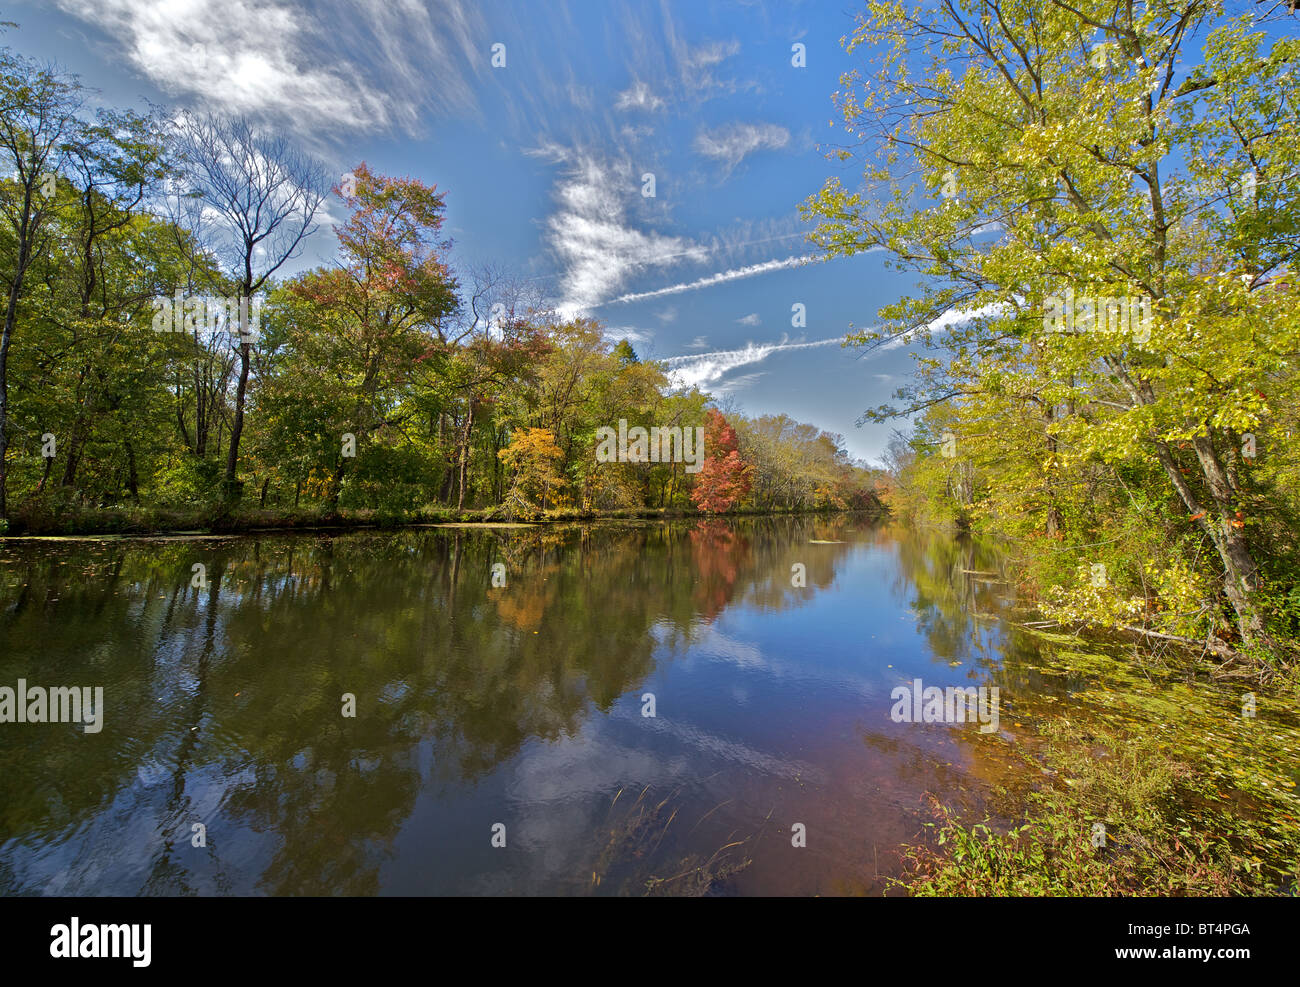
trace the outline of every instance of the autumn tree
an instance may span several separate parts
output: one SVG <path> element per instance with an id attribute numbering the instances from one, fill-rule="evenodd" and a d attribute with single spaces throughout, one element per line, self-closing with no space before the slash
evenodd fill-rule
<path id="1" fill-rule="evenodd" d="M 563 452 L 555 442 L 553 433 L 546 429 L 529 428 L 516 430 L 509 445 L 498 454 L 509 475 L 509 484 L 504 503 L 511 514 L 529 514 L 537 507 L 545 510 L 549 502 L 561 492 L 565 485 L 564 477 L 557 467 L 563 458 Z"/>
<path id="2" fill-rule="evenodd" d="M 691 499 L 703 513 L 726 513 L 750 492 L 752 467 L 741 458 L 736 431 L 718 409 L 711 408 L 707 411 L 704 437 L 705 458 L 691 493 Z"/>
<path id="3" fill-rule="evenodd" d="M 353 181 L 336 189 L 350 214 L 335 230 L 341 259 L 338 266 L 313 270 L 290 281 L 283 296 L 283 331 L 270 339 L 286 347 L 268 396 L 279 420 L 293 420 L 302 413 L 291 406 L 302 403 L 331 411 L 309 434 L 328 455 L 330 475 L 324 498 L 336 505 L 348 467 L 382 429 L 400 434 L 415 419 L 408 398 L 419 363 L 457 307 L 456 283 L 445 258 L 449 245 L 440 235 L 445 209 L 444 195 L 422 181 L 376 175 L 363 163 L 353 170 Z M 345 454 L 341 437 L 351 434 L 355 445 Z"/>

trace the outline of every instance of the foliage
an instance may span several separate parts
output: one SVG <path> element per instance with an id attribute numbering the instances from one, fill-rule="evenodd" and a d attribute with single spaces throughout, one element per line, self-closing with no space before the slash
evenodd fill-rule
<path id="1" fill-rule="evenodd" d="M 1047 757 L 1065 781 L 1046 785 L 1030 797 L 1032 821 L 1006 827 L 991 826 L 988 822 L 964 824 L 936 801 L 930 802 L 936 820 L 926 824 L 932 841 L 905 850 L 906 877 L 895 883 L 917 896 L 1128 896 L 1234 895 L 1267 893 L 1277 890 L 1239 845 L 1210 832 L 1224 833 L 1222 818 L 1213 830 L 1192 829 L 1181 815 L 1187 800 L 1200 800 L 1203 792 L 1189 764 L 1170 754 L 1164 740 L 1148 736 L 1128 737 L 1086 729 L 1061 721 L 1050 727 Z M 1104 827 L 1104 841 L 1094 838 L 1096 823 Z"/>
<path id="2" fill-rule="evenodd" d="M 741 501 L 749 493 L 751 468 L 740 456 L 738 439 L 735 430 L 717 409 L 708 409 L 704 437 L 705 458 L 691 494 L 692 501 L 703 511 L 709 513 L 724 513 Z"/>
<path id="3" fill-rule="evenodd" d="M 1135 559 L 1115 566 L 1132 598 L 1163 592 L 1171 599 L 1147 607 L 1234 637 L 1245 647 L 1280 655 L 1278 592 L 1294 585 L 1296 499 L 1291 481 L 1300 462 L 1289 436 L 1296 419 L 1300 299 L 1291 282 L 1300 212 L 1291 171 L 1300 149 L 1300 123 L 1290 82 L 1300 40 L 1271 38 L 1252 13 L 1230 18 L 1220 2 L 1003 6 L 995 19 L 981 0 L 937 6 L 870 2 L 846 48 L 871 51 L 875 75 L 849 74 L 836 98 L 852 141 L 837 157 L 871 151 L 860 193 L 832 178 L 803 208 L 819 222 L 817 240 L 833 255 L 885 247 L 897 266 L 926 276 L 919 293 L 882 309 L 883 328 L 850 336 L 860 346 L 917 342 L 917 381 L 865 417 L 917 416 L 917 431 L 895 477 L 911 510 L 1062 545 L 1062 600 L 1087 588 L 1072 574 L 1096 564 L 1095 547 L 1144 540 L 1132 530 L 1143 524 L 1158 544 L 1153 581 Z"/>
<path id="4" fill-rule="evenodd" d="M 498 453 L 510 476 L 509 490 L 504 503 L 511 514 L 530 513 L 536 506 L 545 509 L 562 497 L 565 480 L 558 467 L 563 458 L 563 452 L 555 443 L 553 434 L 547 429 L 528 428 L 515 430 L 510 445 Z"/>

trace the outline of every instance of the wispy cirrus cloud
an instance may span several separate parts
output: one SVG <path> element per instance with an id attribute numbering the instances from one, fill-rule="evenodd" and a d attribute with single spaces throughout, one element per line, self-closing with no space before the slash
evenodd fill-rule
<path id="1" fill-rule="evenodd" d="M 932 333 L 941 334 L 955 326 L 962 325 L 975 319 L 995 317 L 1007 311 L 1007 306 L 999 303 L 992 303 L 975 309 L 956 309 L 948 311 L 931 321 L 915 328 L 897 334 L 871 347 L 871 352 L 883 352 L 896 349 L 908 345 L 921 337 Z"/>
<path id="2" fill-rule="evenodd" d="M 671 357 L 664 361 L 671 384 L 679 388 L 699 387 L 705 389 L 717 385 L 726 375 L 739 368 L 762 362 L 775 353 L 828 346 L 843 343 L 843 336 L 808 342 L 789 342 L 785 335 L 779 342 L 762 344 L 748 343 L 743 348 L 700 354 L 694 354 Z"/>
<path id="3" fill-rule="evenodd" d="M 622 111 L 638 110 L 652 112 L 659 110 L 665 105 L 664 100 L 655 95 L 647 84 L 637 80 L 630 88 L 617 94 L 615 108 Z"/>
<path id="4" fill-rule="evenodd" d="M 632 302 L 703 289 L 732 281 L 755 276 L 779 270 L 788 269 L 826 260 L 825 255 L 799 255 L 777 260 L 762 262 L 720 272 L 697 279 L 643 292 L 629 293 L 609 300 L 608 304 Z"/>
<path id="5" fill-rule="evenodd" d="M 712 393 L 726 395 L 750 387 L 767 374 L 766 370 L 742 375 L 720 382 L 712 387 Z"/>
<path id="6" fill-rule="evenodd" d="M 731 80 L 719 79 L 713 69 L 740 51 L 740 43 L 735 40 L 709 42 L 699 46 L 691 46 L 677 36 L 675 28 L 670 18 L 665 18 L 665 37 L 676 61 L 676 66 L 683 89 L 689 94 L 708 97 L 715 90 L 734 92 L 739 84 Z"/>
<path id="7" fill-rule="evenodd" d="M 753 373 L 726 380 L 727 376 L 737 369 L 763 362 L 776 353 L 842 344 L 846 337 L 840 336 L 808 342 L 802 341 L 790 342 L 785 335 L 776 343 L 748 343 L 742 348 L 699 354 L 680 355 L 663 360 L 671 383 L 678 388 L 696 387 L 725 393 L 753 383 L 762 375 Z M 971 310 L 954 310 L 913 331 L 900 335 L 869 351 L 872 356 L 906 345 L 925 332 L 940 333 L 974 319 L 996 315 L 1002 310 L 1001 306 L 994 304 Z"/>
<path id="8" fill-rule="evenodd" d="M 786 128 L 773 124 L 732 123 L 710 130 L 701 130 L 694 139 L 693 148 L 700 154 L 721 161 L 729 173 L 748 155 L 759 150 L 785 148 L 790 142 L 790 133 Z"/>
<path id="9" fill-rule="evenodd" d="M 549 146 L 531 152 L 563 164 L 565 168 L 555 188 L 556 210 L 547 220 L 547 242 L 561 264 L 559 312 L 568 317 L 598 307 L 635 275 L 651 269 L 669 267 L 687 261 L 704 262 L 709 251 L 689 239 L 636 228 L 627 217 L 629 197 L 639 188 L 636 171 L 628 160 L 609 161 L 590 151 Z"/>
<path id="10" fill-rule="evenodd" d="M 625 340 L 631 344 L 644 345 L 651 343 L 654 337 L 650 331 L 633 326 L 606 326 L 603 331 L 606 338 L 614 343 Z"/>
<path id="11" fill-rule="evenodd" d="M 103 30 L 135 69 L 168 94 L 218 112 L 277 121 L 302 133 L 415 131 L 422 110 L 463 112 L 476 106 L 471 78 L 481 69 L 483 24 L 474 8 L 458 0 L 432 0 L 427 4 L 332 0 L 191 0 L 163 3 L 152 0 L 54 0 L 64 11 Z M 383 51 L 383 59 L 358 59 L 358 51 Z"/>

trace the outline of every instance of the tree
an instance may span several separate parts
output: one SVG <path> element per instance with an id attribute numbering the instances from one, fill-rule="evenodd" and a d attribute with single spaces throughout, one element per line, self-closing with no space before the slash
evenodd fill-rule
<path id="1" fill-rule="evenodd" d="M 736 431 L 717 409 L 710 408 L 706 416 L 705 435 L 705 460 L 697 476 L 690 497 L 702 512 L 725 513 L 742 500 L 750 490 L 752 469 L 740 456 Z"/>
<path id="2" fill-rule="evenodd" d="M 1239 633 L 1246 643 L 1264 637 L 1257 554 L 1237 516 L 1245 505 L 1243 436 L 1265 434 L 1278 406 L 1295 396 L 1293 362 L 1300 347 L 1297 292 L 1283 288 L 1295 259 L 1300 219 L 1293 172 L 1300 145 L 1291 74 L 1300 40 L 1269 41 L 1249 15 L 1222 23 L 1223 2 L 1154 0 L 1141 4 L 1015 4 L 986 0 L 943 0 L 931 8 L 872 2 L 846 47 L 876 46 L 881 68 L 871 82 L 853 72 L 838 99 L 849 134 L 876 145 L 876 161 L 864 169 L 868 190 L 892 182 L 893 194 L 880 204 L 831 180 L 804 207 L 819 223 L 817 242 L 836 255 L 884 246 L 900 265 L 932 279 L 922 293 L 885 309 L 886 329 L 850 337 L 861 346 L 903 337 L 946 352 L 946 357 L 920 359 L 917 385 L 899 392 L 903 403 L 869 412 L 873 418 L 916 413 L 944 402 L 991 412 L 997 399 L 1033 410 L 1046 499 L 1061 476 L 1084 463 L 1151 464 L 1215 548 Z M 1057 319 L 1061 298 L 1118 299 L 1142 318 L 1097 318 L 1095 300 L 1079 319 Z M 921 176 L 930 198 L 899 182 L 907 168 Z M 1204 37 L 1201 61 L 1188 65 L 1193 42 Z"/>
<path id="3" fill-rule="evenodd" d="M 217 251 L 224 257 L 238 296 L 252 306 L 252 296 L 299 250 L 304 240 L 315 231 L 314 217 L 329 188 L 323 167 L 292 146 L 285 137 L 261 132 L 245 119 L 226 120 L 216 116 L 184 113 L 179 128 L 179 152 L 186 165 L 184 183 L 222 220 Z M 230 503 L 238 498 L 237 472 L 244 419 L 253 339 L 242 325 L 238 334 L 239 368 L 225 474 L 224 498 Z"/>
<path id="4" fill-rule="evenodd" d="M 511 513 L 529 513 L 535 505 L 545 509 L 550 498 L 564 488 L 565 480 L 556 465 L 563 460 L 563 452 L 555 443 L 553 434 L 547 429 L 528 428 L 515 430 L 510 444 L 498 454 L 511 477 L 510 487 L 504 502 Z"/>
<path id="5" fill-rule="evenodd" d="M 322 397 L 328 393 L 336 415 L 326 447 L 333 449 L 327 501 L 336 506 L 350 457 L 341 454 L 340 436 L 350 432 L 360 446 L 381 429 L 400 430 L 413 413 L 405 403 L 416 366 L 457 306 L 454 281 L 444 256 L 447 245 L 439 238 L 445 209 L 443 195 L 420 181 L 375 175 L 363 162 L 353 170 L 354 185 L 338 189 L 350 213 L 347 221 L 336 229 L 342 259 L 337 267 L 311 270 L 290 283 L 286 302 L 289 307 L 288 343 L 292 356 L 277 379 L 281 391 L 301 393 L 304 387 L 317 386 Z"/>
<path id="6" fill-rule="evenodd" d="M 50 305 L 48 317 L 61 333 L 66 357 L 60 370 L 70 371 L 74 384 L 70 398 L 74 409 L 63 444 L 62 487 L 74 487 L 86 445 L 94 440 L 102 422 L 153 395 L 156 385 L 150 378 L 163 367 L 157 338 L 142 346 L 142 328 L 151 312 L 151 275 L 157 273 L 155 246 L 163 227 L 144 211 L 165 177 L 167 164 L 158 119 L 102 109 L 67 155 L 67 201 L 59 210 L 58 225 L 67 247 L 48 280 L 63 283 L 63 305 Z M 135 451 L 130 435 L 121 438 L 128 458 L 133 496 Z"/>
<path id="7" fill-rule="evenodd" d="M 10 441 L 8 360 L 30 265 L 50 249 L 52 220 L 57 202 L 57 179 L 71 150 L 84 135 L 84 124 L 78 115 L 84 102 L 84 90 L 76 79 L 55 67 L 41 65 L 0 48 L 0 167 L 8 174 L 0 180 L 0 283 L 5 291 L 3 326 L 0 330 L 0 518 L 7 517 L 7 457 Z"/>
<path id="8" fill-rule="evenodd" d="M 623 339 L 618 342 L 614 349 L 613 354 L 620 364 L 624 366 L 640 362 L 635 350 L 627 339 Z"/>
<path id="9" fill-rule="evenodd" d="M 423 365 L 424 372 L 440 376 L 434 388 L 440 436 L 444 419 L 451 418 L 454 437 L 452 463 L 444 488 L 449 496 L 452 482 L 456 488 L 456 507 L 462 509 L 470 484 L 470 469 L 475 425 L 485 419 L 484 412 L 495 408 L 509 383 L 522 388 L 533 378 L 539 361 L 550 351 L 540 324 L 546 313 L 535 283 L 516 279 L 491 265 L 481 265 L 468 275 L 470 285 L 463 303 L 428 355 L 434 358 Z M 493 450 L 499 453 L 504 429 L 493 428 Z M 490 466 L 498 467 L 499 457 Z"/>

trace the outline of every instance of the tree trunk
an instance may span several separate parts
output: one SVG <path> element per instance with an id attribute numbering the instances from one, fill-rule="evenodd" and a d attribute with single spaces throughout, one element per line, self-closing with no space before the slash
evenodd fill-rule
<path id="1" fill-rule="evenodd" d="M 43 492 L 49 476 L 53 462 L 53 457 L 46 458 L 42 477 L 35 492 L 38 496 Z"/>
<path id="2" fill-rule="evenodd" d="M 1262 617 L 1250 596 L 1259 588 L 1258 568 L 1235 515 L 1235 497 L 1229 478 L 1207 432 L 1192 441 L 1218 515 L 1220 538 L 1216 545 L 1225 564 L 1225 590 L 1236 611 L 1243 640 L 1248 644 L 1265 636 Z"/>
<path id="3" fill-rule="evenodd" d="M 0 336 L 0 518 L 7 518 L 7 452 L 9 440 L 8 413 L 7 363 L 16 319 L 16 312 L 28 259 L 29 245 L 25 238 L 20 238 L 17 267 L 7 300 L 3 330 Z M 27 221 L 24 216 L 22 232 L 26 232 Z"/>
<path id="4" fill-rule="evenodd" d="M 1202 507 L 1177 465 L 1167 443 L 1158 439 L 1156 443 L 1157 456 L 1187 509 L 1211 539 L 1225 568 L 1224 591 L 1236 614 L 1238 630 L 1247 645 L 1265 637 L 1262 619 L 1250 595 L 1257 587 L 1257 567 L 1243 537 L 1231 523 L 1233 517 L 1231 495 L 1225 475 L 1210 445 L 1208 436 L 1201 436 L 1194 444 L 1218 517 L 1210 518 L 1208 509 Z"/>
<path id="5" fill-rule="evenodd" d="M 347 459 L 346 457 L 339 456 L 337 466 L 331 481 L 329 494 L 327 498 L 327 502 L 332 510 L 337 510 L 341 489 L 341 484 L 345 474 Z"/>
<path id="6" fill-rule="evenodd" d="M 72 487 L 75 482 L 75 477 L 86 439 L 83 423 L 79 418 L 74 424 L 71 438 L 67 445 L 67 455 L 64 473 L 59 485 L 65 487 Z"/>
<path id="7" fill-rule="evenodd" d="M 240 342 L 240 372 L 237 389 L 234 419 L 231 429 L 223 494 L 228 504 L 238 500 L 237 487 L 237 471 L 240 443 L 243 429 L 245 400 L 250 363 L 250 343 Z"/>
<path id="8" fill-rule="evenodd" d="M 135 458 L 132 443 L 127 439 L 124 444 L 127 455 L 128 463 L 128 489 L 136 506 L 139 506 L 138 483 L 138 478 Z"/>
<path id="9" fill-rule="evenodd" d="M 475 413 L 474 400 L 470 402 L 463 435 L 461 439 L 461 450 L 459 466 L 458 487 L 459 487 L 457 509 L 462 510 L 466 490 L 470 439 L 471 439 Z"/>

